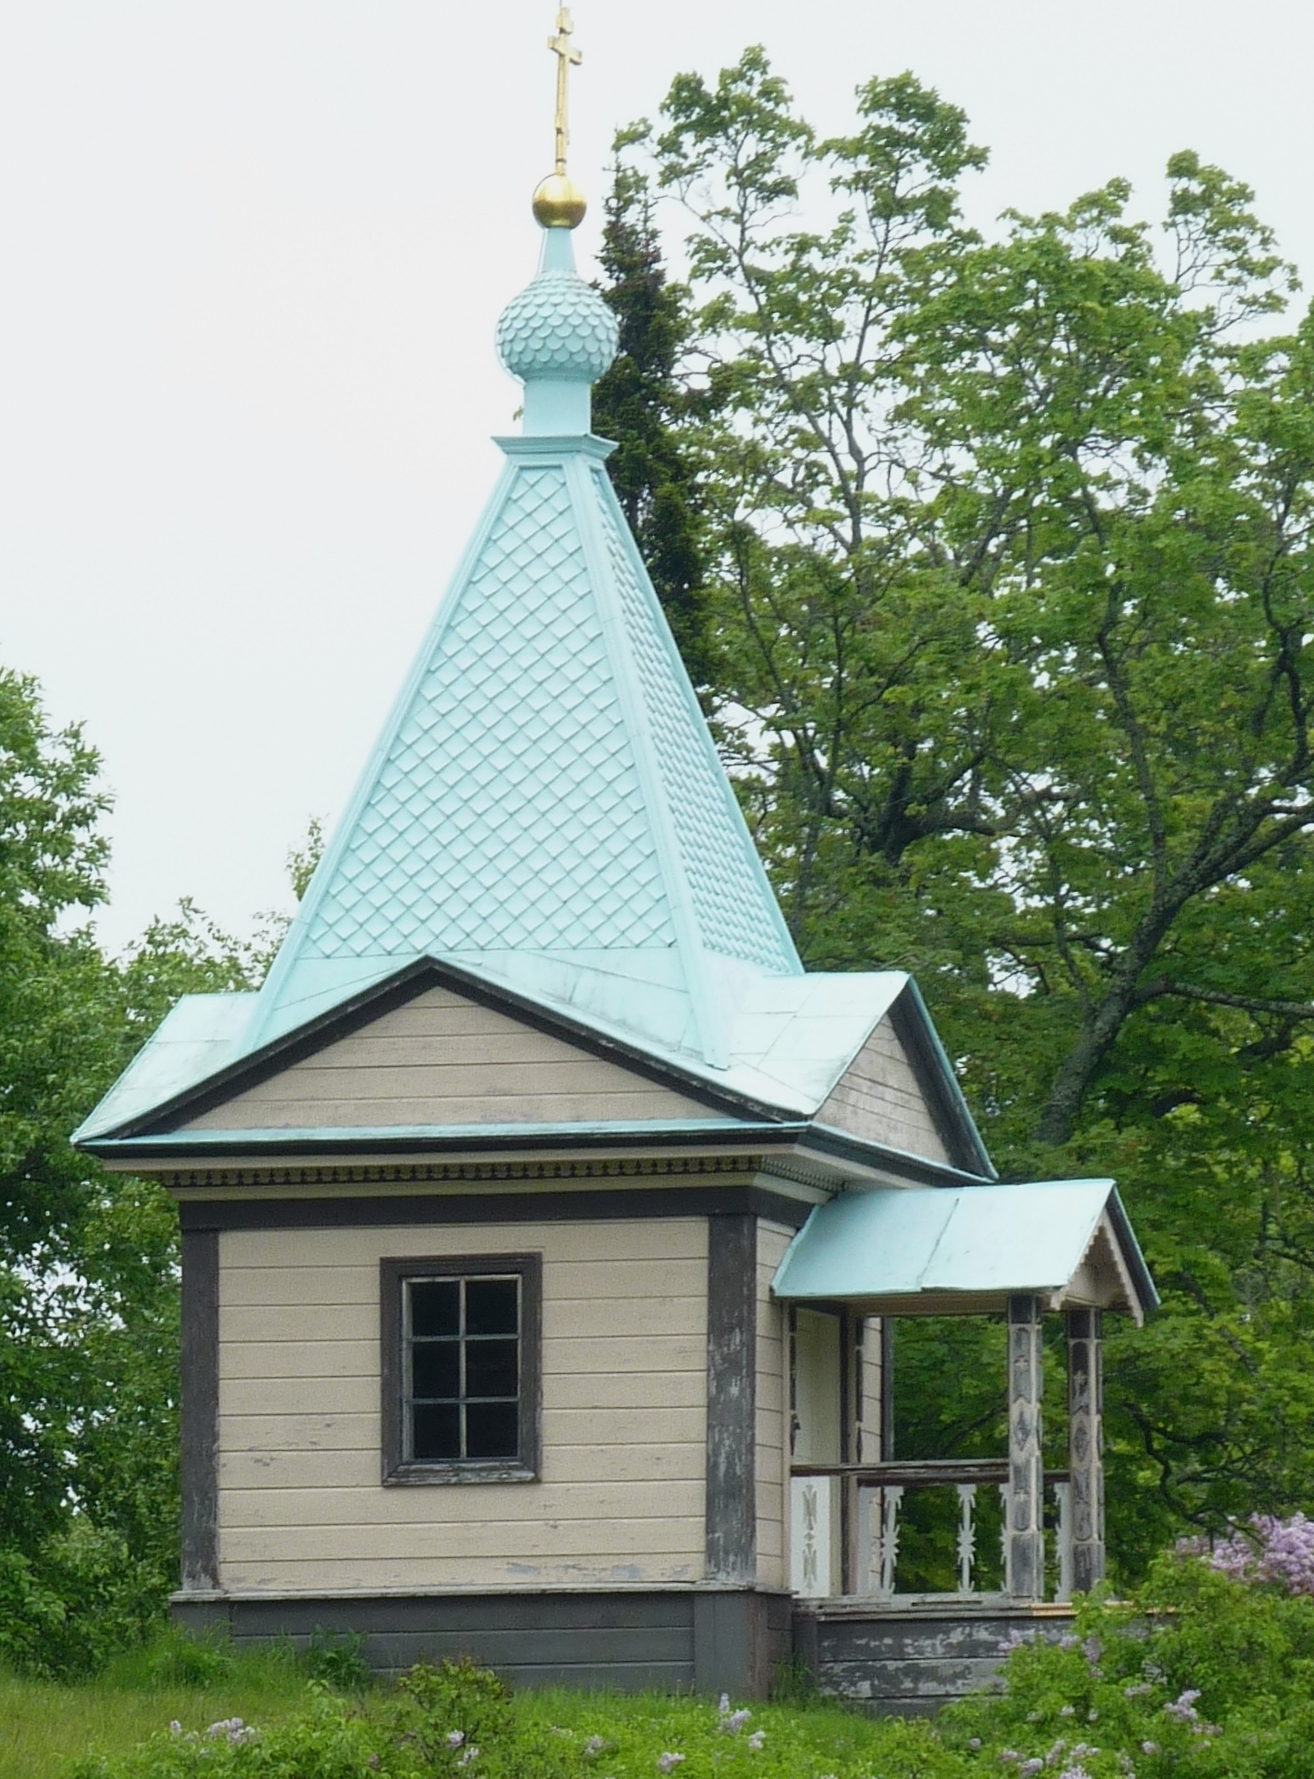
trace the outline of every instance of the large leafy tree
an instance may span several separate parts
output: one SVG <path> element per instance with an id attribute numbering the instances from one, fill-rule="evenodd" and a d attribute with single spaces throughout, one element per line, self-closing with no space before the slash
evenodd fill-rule
<path id="1" fill-rule="evenodd" d="M 670 88 L 648 174 L 683 207 L 696 332 L 679 368 L 709 398 L 699 416 L 700 482 L 722 729 L 738 749 L 744 795 L 800 946 L 815 966 L 909 965 L 923 979 L 1001 1164 L 1014 1174 L 1118 1173 L 1168 1296 L 1151 1332 L 1115 1345 L 1111 1383 L 1112 1505 L 1123 1555 L 1135 1561 L 1177 1524 L 1308 1499 L 1314 1408 L 1307 1361 L 1314 1254 L 1305 1116 L 1313 1007 L 1310 698 L 1313 690 L 1314 321 L 1279 330 L 1294 280 L 1242 186 L 1188 153 L 1173 158 L 1163 229 L 1138 221 L 1118 179 L 1057 215 L 1013 216 L 988 240 L 963 225 L 957 192 L 982 159 L 959 111 L 906 75 L 861 86 L 853 133 L 819 140 L 757 49 L 711 83 L 687 74 Z M 987 1390 L 914 1391 L 907 1432 L 950 1447 L 984 1437 L 993 1412 Z M 908 1377 L 942 1362 L 909 1345 Z"/>
<path id="2" fill-rule="evenodd" d="M 163 1193 L 138 1181 L 114 1179 L 71 1148 L 67 1138 L 180 992 L 246 986 L 261 966 L 258 946 L 238 946 L 185 906 L 176 920 L 155 925 L 121 964 L 101 954 L 88 918 L 104 897 L 106 799 L 99 785 L 97 757 L 78 729 L 52 730 L 33 681 L 0 671 L 0 1339 L 0 1657 L 61 1671 L 88 1665 L 157 1611 L 176 1574 L 177 1218 Z"/>

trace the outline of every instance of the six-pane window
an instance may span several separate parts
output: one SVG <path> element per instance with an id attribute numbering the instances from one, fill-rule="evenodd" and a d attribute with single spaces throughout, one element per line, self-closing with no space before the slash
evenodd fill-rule
<path id="1" fill-rule="evenodd" d="M 455 1464 L 517 1459 L 520 1439 L 522 1283 L 519 1274 L 407 1279 L 404 1290 L 404 1411 L 405 1461 L 417 1464 Z"/>

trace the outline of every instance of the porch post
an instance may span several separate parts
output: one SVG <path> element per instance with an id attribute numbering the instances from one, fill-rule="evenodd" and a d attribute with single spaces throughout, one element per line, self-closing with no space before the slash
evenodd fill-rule
<path id="1" fill-rule="evenodd" d="M 1009 1469 L 1005 1588 L 1012 1597 L 1022 1601 L 1043 1599 L 1045 1590 L 1043 1515 L 1044 1494 L 1041 1437 L 1042 1374 L 1041 1303 L 1037 1295 L 1012 1295 L 1008 1301 L 1008 1381 Z"/>
<path id="2" fill-rule="evenodd" d="M 1072 1578 L 1074 1591 L 1085 1593 L 1103 1577 L 1105 1561 L 1102 1444 L 1102 1317 L 1100 1311 L 1084 1309 L 1067 1311 L 1068 1396 L 1069 1400 L 1069 1459 L 1072 1511 Z"/>

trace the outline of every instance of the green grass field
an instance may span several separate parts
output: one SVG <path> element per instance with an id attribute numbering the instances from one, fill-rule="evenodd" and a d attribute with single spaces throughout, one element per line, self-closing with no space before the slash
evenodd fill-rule
<path id="1" fill-rule="evenodd" d="M 287 1653 L 213 1661 L 208 1676 L 203 1661 L 189 1685 L 176 1676 L 178 1646 L 168 1642 L 119 1663 L 104 1679 L 68 1686 L 0 1675 L 0 1779 L 62 1779 L 73 1759 L 91 1753 L 122 1756 L 176 1721 L 186 1730 L 201 1730 L 220 1719 L 239 1717 L 266 1730 L 299 1714 L 308 1704 L 306 1671 Z M 519 1694 L 513 1708 L 524 1723 L 550 1727 L 579 1741 L 598 1735 L 616 1752 L 608 1764 L 620 1771 L 650 1771 L 656 1751 L 687 1746 L 691 1736 L 705 1740 L 715 1724 L 715 1702 L 684 1697 L 597 1695 L 546 1692 Z M 764 1705 L 753 1708 L 753 1726 L 765 1732 L 772 1756 L 750 1764 L 767 1775 L 796 1769 L 802 1773 L 827 1771 L 852 1772 L 865 1752 L 875 1756 L 891 1731 L 833 1705 L 803 1705 Z M 389 1689 L 374 1686 L 359 1697 L 365 1710 L 386 1705 Z"/>
<path id="2" fill-rule="evenodd" d="M 178 1677 L 175 1644 L 167 1641 L 119 1663 L 101 1680 L 68 1686 L 0 1675 L 0 1779 L 61 1779 L 71 1759 L 89 1752 L 123 1754 L 176 1719 L 186 1729 L 200 1729 L 222 1718 L 240 1716 L 246 1721 L 270 1724 L 283 1721 L 304 1707 L 308 1679 L 291 1659 L 279 1655 L 212 1662 L 213 1676 L 205 1679 L 203 1663 L 195 1684 Z"/>

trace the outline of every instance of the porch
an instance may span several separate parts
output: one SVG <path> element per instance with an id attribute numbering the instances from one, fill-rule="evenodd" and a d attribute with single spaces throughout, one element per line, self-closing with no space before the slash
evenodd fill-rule
<path id="1" fill-rule="evenodd" d="M 1139 1322 L 1156 1298 L 1110 1181 L 1058 1185 L 853 1192 L 820 1207 L 799 1234 L 776 1275 L 775 1294 L 787 1306 L 790 1337 L 790 1581 L 795 1600 L 795 1651 L 824 1692 L 867 1702 L 873 1709 L 924 1712 L 989 1681 L 1014 1633 L 1059 1635 L 1072 1617 L 1071 1600 L 1101 1581 L 1105 1567 L 1102 1441 L 1102 1352 L 1104 1311 L 1125 1310 Z M 894 1451 L 892 1325 L 898 1317 L 999 1316 L 1006 1329 L 1007 1451 L 995 1459 L 904 1459 Z M 1062 1316 L 1066 1357 L 1066 1467 L 1046 1470 L 1041 1452 L 1045 1316 Z M 908 1562 L 907 1537 L 926 1539 L 930 1523 L 941 1557 L 932 1583 L 925 1563 Z"/>

